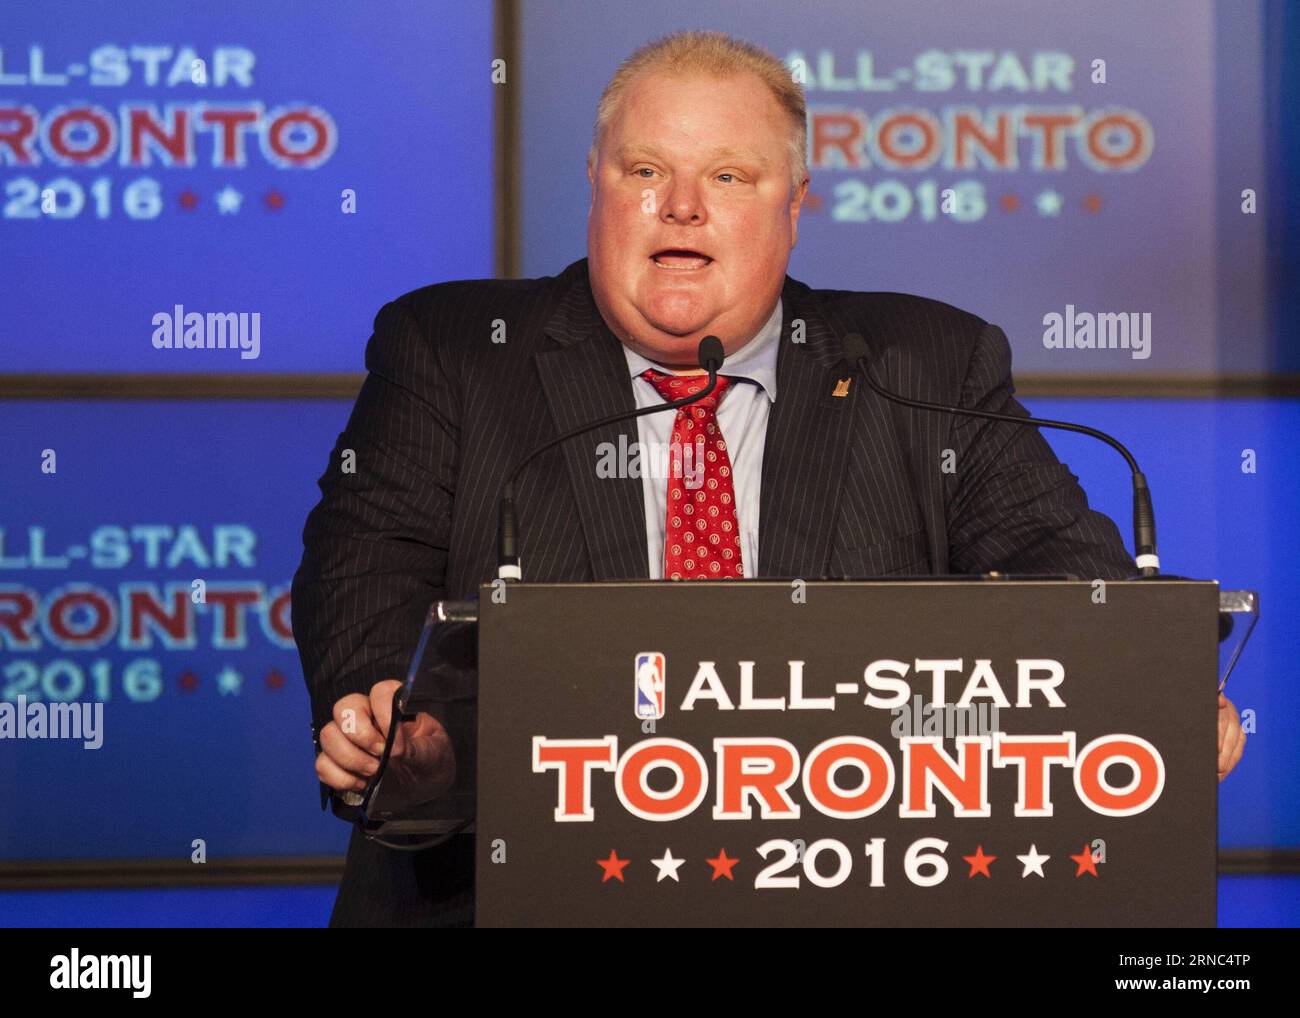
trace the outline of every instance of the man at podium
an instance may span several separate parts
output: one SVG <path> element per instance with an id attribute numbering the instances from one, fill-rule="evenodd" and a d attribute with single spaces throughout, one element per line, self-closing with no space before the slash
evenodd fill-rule
<path id="1" fill-rule="evenodd" d="M 1010 346 L 999 327 L 944 303 L 906 294 L 816 290 L 785 275 L 808 185 L 804 92 L 778 58 L 720 33 L 678 33 L 638 50 L 617 70 L 600 100 L 587 170 L 591 185 L 587 256 L 551 278 L 446 282 L 409 293 L 380 309 L 366 354 L 368 376 L 320 483 L 323 497 L 306 522 L 304 555 L 293 584 L 293 626 L 312 700 L 322 798 L 364 788 L 383 745 L 396 676 L 404 674 L 425 611 L 436 597 L 469 597 L 495 576 L 497 496 L 522 454 L 543 440 L 608 415 L 685 398 L 706 384 L 696 353 L 704 336 L 718 336 L 726 355 L 716 391 L 694 404 L 627 423 L 631 444 L 600 448 L 590 434 L 575 437 L 527 465 L 514 486 L 528 580 L 562 582 L 640 579 L 819 578 L 1005 573 L 1121 579 L 1135 572 L 1114 522 L 1089 507 L 1083 490 L 1034 427 L 900 407 L 877 396 L 844 358 L 842 337 L 855 332 L 868 341 L 870 369 L 879 385 L 912 399 L 1028 417 L 1013 395 Z M 354 832 L 331 925 L 465 925 L 473 918 L 473 837 L 418 853 L 391 852 Z M 441 759 L 446 735 L 426 716 L 400 727 L 393 756 L 415 783 Z M 1235 767 L 1245 742 L 1233 705 L 1220 699 L 1219 776 Z M 867 282 L 879 249 L 855 252 Z M 643 469 L 630 468 L 634 444 Z"/>

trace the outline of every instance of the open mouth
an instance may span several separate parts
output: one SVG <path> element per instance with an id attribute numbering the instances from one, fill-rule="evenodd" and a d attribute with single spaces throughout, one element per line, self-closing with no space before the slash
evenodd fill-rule
<path id="1" fill-rule="evenodd" d="M 691 249 L 684 249 L 674 248 L 662 250 L 652 255 L 653 262 L 660 268 L 679 271 L 690 271 L 702 269 L 712 263 L 713 258 Z"/>

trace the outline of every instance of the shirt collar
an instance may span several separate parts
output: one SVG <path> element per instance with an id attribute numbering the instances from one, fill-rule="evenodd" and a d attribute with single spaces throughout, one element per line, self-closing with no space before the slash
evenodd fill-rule
<path id="1" fill-rule="evenodd" d="M 721 374 L 729 378 L 744 379 L 753 382 L 762 388 L 771 402 L 776 401 L 776 370 L 780 336 L 783 323 L 783 302 L 779 298 L 767 321 L 750 341 L 726 359 Z M 623 349 L 631 377 L 637 377 L 648 369 L 663 371 L 663 367 L 624 345 Z"/>

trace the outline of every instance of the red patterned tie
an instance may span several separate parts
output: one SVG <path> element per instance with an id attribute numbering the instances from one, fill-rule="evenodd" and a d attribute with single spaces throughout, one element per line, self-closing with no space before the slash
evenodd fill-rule
<path id="1" fill-rule="evenodd" d="M 667 480 L 667 504 L 664 549 L 664 577 L 668 579 L 723 579 L 744 577 L 730 456 L 715 413 L 732 380 L 719 375 L 716 389 L 702 400 L 677 410 L 671 436 L 670 474 Z M 698 392 L 707 386 L 708 375 L 677 376 L 648 369 L 642 374 L 667 402 L 682 399 Z"/>

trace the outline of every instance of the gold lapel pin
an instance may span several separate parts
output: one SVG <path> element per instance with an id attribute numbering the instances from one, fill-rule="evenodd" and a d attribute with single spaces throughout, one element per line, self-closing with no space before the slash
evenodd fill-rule
<path id="1" fill-rule="evenodd" d="M 835 397 L 847 397 L 849 393 L 849 388 L 851 380 L 850 378 L 839 379 L 832 394 Z"/>

